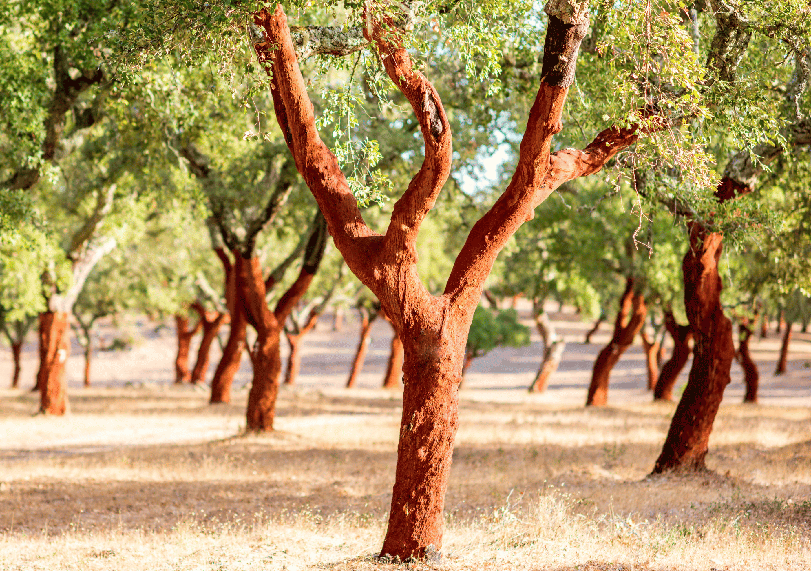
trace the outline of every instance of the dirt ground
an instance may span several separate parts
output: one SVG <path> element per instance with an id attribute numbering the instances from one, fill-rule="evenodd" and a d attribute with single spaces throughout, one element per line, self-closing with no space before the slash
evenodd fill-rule
<path id="1" fill-rule="evenodd" d="M 250 364 L 242 363 L 233 404 L 209 406 L 207 388 L 173 385 L 174 331 L 146 323 L 130 323 L 131 350 L 97 353 L 91 388 L 81 388 L 83 360 L 76 346 L 68 363 L 70 414 L 62 418 L 35 416 L 37 397 L 29 392 L 36 370 L 36 346 L 26 348 L 21 390 L 0 390 L 0 569 L 358 569 L 395 567 L 372 559 L 382 540 L 395 470 L 400 394 L 380 389 L 391 333 L 384 321 L 375 325 L 370 352 L 357 389 L 343 389 L 357 338 L 357 322 L 350 321 L 338 333 L 327 318 L 304 342 L 302 372 L 297 385 L 281 391 L 276 433 L 262 436 L 242 436 Z M 710 444 L 709 475 L 647 478 L 663 441 L 675 403 L 650 403 L 641 348 L 633 347 L 614 370 L 606 409 L 583 408 L 592 361 L 609 336 L 606 324 L 590 346 L 580 343 L 589 326 L 568 315 L 554 316 L 568 343 L 562 364 L 544 395 L 525 392 L 537 369 L 540 346 L 535 332 L 530 348 L 498 350 L 474 362 L 461 395 L 460 425 L 446 504 L 447 529 L 443 562 L 420 567 L 448 569 L 548 569 L 556 571 L 610 569 L 811 569 L 811 334 L 795 334 L 787 375 L 771 375 L 780 341 L 774 333 L 751 344 L 762 374 L 760 405 L 742 405 L 741 369 L 736 364 Z M 10 376 L 10 356 L 0 355 L 0 380 Z M 107 329 L 105 343 L 118 333 Z"/>

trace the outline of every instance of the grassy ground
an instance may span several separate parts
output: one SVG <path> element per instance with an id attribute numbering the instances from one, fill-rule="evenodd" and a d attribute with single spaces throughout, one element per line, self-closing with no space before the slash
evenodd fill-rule
<path id="1" fill-rule="evenodd" d="M 349 392 L 305 375 L 301 387 L 281 391 L 277 433 L 264 436 L 240 436 L 247 390 L 237 389 L 233 405 L 207 406 L 207 391 L 163 383 L 129 386 L 111 383 L 71 391 L 71 414 L 64 418 L 31 417 L 37 399 L 26 391 L 0 391 L 0 570 L 247 570 L 436 568 L 450 570 L 504 569 L 573 570 L 811 570 L 811 412 L 804 398 L 801 406 L 724 404 L 718 417 L 708 460 L 712 473 L 688 477 L 647 477 L 664 439 L 675 404 L 650 403 L 618 387 L 639 380 L 626 370 L 612 380 L 611 408 L 584 410 L 585 385 L 567 387 L 564 381 L 580 373 L 564 367 L 549 395 L 529 396 L 521 388 L 523 371 L 498 379 L 485 362 L 462 394 L 459 432 L 447 498 L 444 558 L 440 563 L 397 565 L 374 560 L 382 542 L 395 467 L 400 395 L 369 388 Z M 808 374 L 797 363 L 793 383 L 807 393 Z"/>

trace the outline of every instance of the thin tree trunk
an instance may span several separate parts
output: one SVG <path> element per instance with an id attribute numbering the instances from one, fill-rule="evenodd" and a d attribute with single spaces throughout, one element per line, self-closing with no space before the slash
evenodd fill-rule
<path id="1" fill-rule="evenodd" d="M 643 325 L 647 313 L 647 309 L 642 295 L 634 291 L 634 278 L 627 278 L 626 287 L 620 302 L 620 307 L 615 322 L 612 340 L 599 354 L 594 364 L 591 381 L 587 398 L 586 406 L 605 406 L 607 402 L 608 387 L 611 370 L 618 361 L 620 357 L 631 344 Z"/>
<path id="2" fill-rule="evenodd" d="M 221 326 L 230 319 L 229 314 L 216 312 L 203 312 L 200 319 L 202 323 L 203 334 L 198 349 L 195 365 L 191 374 L 191 382 L 195 384 L 204 383 L 210 363 L 210 352 L 212 344 L 217 337 Z"/>
<path id="3" fill-rule="evenodd" d="M 785 373 L 787 368 L 787 360 L 790 341 L 792 337 L 792 332 L 793 322 L 788 321 L 783 324 L 784 333 L 783 334 L 781 348 L 779 357 L 774 374 L 777 375 L 781 375 Z"/>
<path id="4" fill-rule="evenodd" d="M 49 415 L 64 415 L 67 409 L 67 401 L 65 377 L 65 366 L 70 350 L 67 333 L 68 327 L 69 313 L 48 311 L 40 314 L 39 323 L 40 365 L 37 377 L 37 386 L 40 392 L 40 412 Z"/>
<path id="5" fill-rule="evenodd" d="M 646 357 L 646 364 L 648 384 L 648 390 L 654 391 L 658 381 L 659 367 L 658 358 L 660 351 L 660 341 L 654 337 L 651 341 L 647 335 L 643 327 L 640 331 L 640 335 L 645 353 Z"/>
<path id="6" fill-rule="evenodd" d="M 21 371 L 21 355 L 23 343 L 22 341 L 11 342 L 11 349 L 14 363 L 14 367 L 11 384 L 11 388 L 18 388 Z"/>
<path id="7" fill-rule="evenodd" d="M 680 374 L 687 362 L 691 353 L 690 342 L 692 338 L 692 332 L 689 325 L 679 325 L 671 312 L 665 312 L 665 327 L 672 337 L 674 344 L 673 351 L 669 360 L 662 366 L 658 380 L 654 390 L 654 400 L 665 401 L 673 401 L 673 389 Z"/>
<path id="8" fill-rule="evenodd" d="M 606 317 L 604 313 L 602 313 L 595 322 L 593 326 L 586 334 L 584 340 L 584 344 L 591 344 L 591 338 L 598 330 L 601 324 L 605 321 Z"/>
<path id="9" fill-rule="evenodd" d="M 386 389 L 397 389 L 400 385 L 400 375 L 403 367 L 404 359 L 404 353 L 403 342 L 395 331 L 391 341 L 390 352 L 386 372 L 384 376 L 382 387 Z"/>
<path id="10" fill-rule="evenodd" d="M 332 331 L 338 332 L 343 330 L 345 310 L 343 306 L 335 307 L 334 317 L 333 315 Z"/>
<path id="11" fill-rule="evenodd" d="M 744 373 L 744 383 L 746 387 L 746 391 L 743 402 L 748 403 L 758 403 L 759 372 L 756 364 L 751 356 L 749 345 L 753 332 L 746 322 L 742 321 L 739 325 L 739 345 L 738 354 L 740 363 Z"/>
<path id="12" fill-rule="evenodd" d="M 300 347 L 301 338 L 314 328 L 320 316 L 318 312 L 311 312 L 304 327 L 300 328 L 299 332 L 294 334 L 286 334 L 290 349 L 285 377 L 284 384 L 289 385 L 294 384 L 300 371 L 301 360 Z"/>
<path id="13" fill-rule="evenodd" d="M 88 334 L 87 343 L 84 349 L 84 355 L 85 359 L 84 370 L 84 387 L 89 387 L 91 384 L 90 379 L 90 375 L 92 355 L 92 340 Z"/>
<path id="14" fill-rule="evenodd" d="M 361 311 L 361 322 L 360 337 L 350 374 L 345 388 L 351 388 L 355 386 L 358 377 L 363 367 L 370 342 L 370 335 L 373 322 L 377 317 L 377 312 L 372 315 L 365 309 Z"/>
<path id="15" fill-rule="evenodd" d="M 175 383 L 178 384 L 188 382 L 191 378 L 191 374 L 189 368 L 189 360 L 191 341 L 194 336 L 200 331 L 202 324 L 198 321 L 194 328 L 189 328 L 189 319 L 182 315 L 175 315 L 177 334 L 177 354 L 175 362 L 175 368 L 176 374 Z"/>
<path id="16" fill-rule="evenodd" d="M 722 234 L 709 232 L 697 222 L 690 222 L 690 245 L 683 261 L 685 308 L 695 339 L 693 362 L 686 387 L 675 413 L 661 453 L 654 466 L 653 473 L 679 470 L 696 471 L 705 469 L 705 461 L 710 433 L 726 387 L 730 381 L 730 367 L 735 354 L 731 321 L 724 315 L 720 297 L 722 284 L 717 265 L 723 249 Z"/>
<path id="17" fill-rule="evenodd" d="M 529 392 L 542 393 L 547 389 L 549 379 L 558 367 L 565 349 L 565 344 L 564 340 L 558 337 L 552 323 L 545 312 L 535 316 L 535 322 L 543 343 L 543 355 L 542 360 L 535 378 L 529 388 Z"/>
<path id="18" fill-rule="evenodd" d="M 760 336 L 763 340 L 768 337 L 769 322 L 768 321 L 768 315 L 764 312 L 763 317 L 762 315 L 761 322 Z"/>
<path id="19" fill-rule="evenodd" d="M 233 380 L 240 367 L 243 352 L 246 346 L 247 326 L 247 318 L 244 307 L 243 293 L 237 286 L 237 279 L 235 266 L 241 257 L 238 251 L 233 252 L 235 263 L 231 262 L 223 249 L 215 250 L 223 265 L 225 273 L 225 291 L 226 303 L 230 316 L 231 321 L 229 335 L 211 383 L 211 392 L 210 403 L 230 403 Z"/>

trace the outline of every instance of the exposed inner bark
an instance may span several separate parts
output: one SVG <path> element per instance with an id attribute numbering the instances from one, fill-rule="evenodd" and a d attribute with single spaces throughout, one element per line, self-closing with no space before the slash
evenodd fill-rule
<path id="1" fill-rule="evenodd" d="M 423 164 L 395 206 L 385 235 L 376 234 L 366 225 L 337 161 L 317 134 L 313 109 L 298 65 L 286 18 L 280 5 L 273 14 L 264 9 L 254 14 L 254 24 L 265 31 L 254 45 L 260 62 L 268 66 L 276 117 L 299 170 L 327 220 L 330 233 L 352 272 L 377 296 L 404 346 L 404 400 L 397 468 L 389 525 L 381 554 L 402 559 L 423 558 L 441 549 L 443 504 L 457 421 L 457 389 L 461 376 L 467 334 L 486 279 L 499 252 L 522 223 L 531 218 L 533 209 L 564 182 L 599 171 L 615 154 L 638 140 L 638 128 L 608 128 L 583 150 L 567 149 L 551 153 L 552 138 L 560 129 L 563 108 L 576 61 L 577 50 L 589 24 L 584 10 L 567 15 L 554 11 L 569 2 L 556 2 L 549 19 L 559 18 L 564 24 L 552 21 L 546 34 L 552 34 L 549 67 L 554 84 L 542 80 L 530 114 L 513 179 L 495 204 L 472 229 L 454 265 L 442 296 L 431 296 L 417 274 L 416 240 L 420 225 L 432 207 L 449 174 L 452 158 L 450 127 L 437 91 L 412 63 L 393 26 L 377 20 L 368 3 L 364 36 L 375 45 L 391 81 L 407 98 L 419 122 L 425 148 Z"/>
<path id="2" fill-rule="evenodd" d="M 690 345 L 693 335 L 689 325 L 678 325 L 671 311 L 665 311 L 665 326 L 674 343 L 673 351 L 669 360 L 662 366 L 658 380 L 654 390 L 654 400 L 673 401 L 673 389 L 680 373 L 686 364 L 692 350 Z"/>
<path id="3" fill-rule="evenodd" d="M 69 313 L 48 311 L 40 314 L 39 321 L 39 338 L 40 366 L 37 377 L 37 386 L 40 392 L 40 413 L 51 415 L 63 415 L 67 410 L 67 399 L 65 377 L 65 364 L 69 355 L 70 347 L 68 340 L 69 320 Z"/>
<path id="4" fill-rule="evenodd" d="M 178 384 L 188 382 L 191 378 L 191 374 L 189 368 L 189 361 L 191 342 L 192 338 L 199 332 L 202 327 L 202 322 L 198 321 L 194 328 L 189 328 L 189 320 L 184 314 L 175 315 L 177 338 L 177 353 L 175 361 L 175 383 Z"/>
<path id="5" fill-rule="evenodd" d="M 722 251 L 722 234 L 709 232 L 699 223 L 691 222 L 690 227 L 690 245 L 683 262 L 686 312 L 695 338 L 693 365 L 690 372 L 686 388 L 675 413 L 662 451 L 653 469 L 653 474 L 676 470 L 696 471 L 704 469 L 710 433 L 726 387 L 730 381 L 730 367 L 735 354 L 730 320 L 724 315 L 720 300 L 722 285 L 717 265 Z"/>
<path id="6" fill-rule="evenodd" d="M 783 335 L 779 357 L 776 366 L 774 374 L 777 375 L 781 375 L 785 373 L 787 369 L 787 362 L 789 345 L 792 337 L 793 322 L 789 321 L 786 321 L 784 327 Z"/>
<path id="7" fill-rule="evenodd" d="M 245 348 L 247 329 L 247 321 L 243 305 L 238 298 L 236 262 L 231 261 L 225 251 L 222 248 L 215 250 L 223 265 L 225 273 L 225 294 L 226 304 L 231 319 L 229 335 L 221 357 L 212 379 L 210 403 L 230 403 L 233 380 L 240 367 L 243 352 Z M 233 252 L 235 261 L 240 259 L 239 252 Z"/>
<path id="8" fill-rule="evenodd" d="M 650 339 L 644 327 L 639 331 L 646 357 L 646 366 L 648 382 L 648 390 L 654 391 L 658 381 L 659 367 L 660 341 L 655 336 Z"/>
<path id="9" fill-rule="evenodd" d="M 387 364 L 387 368 L 383 380 L 382 387 L 385 389 L 398 389 L 400 386 L 400 379 L 404 361 L 404 350 L 403 343 L 399 336 L 395 333 L 392 338 L 390 348 L 390 352 Z"/>
<path id="10" fill-rule="evenodd" d="M 628 347 L 632 344 L 634 339 L 643 326 L 647 311 L 643 296 L 639 293 L 634 291 L 634 279 L 630 276 L 626 281 L 626 287 L 620 301 L 620 307 L 615 321 L 614 330 L 611 341 L 599 354 L 594 364 L 591 381 L 586 402 L 586 406 L 605 406 L 607 402 L 608 387 L 611 370 Z"/>
<path id="11" fill-rule="evenodd" d="M 320 312 L 311 311 L 305 324 L 303 327 L 297 328 L 297 333 L 285 332 L 290 350 L 285 376 L 284 383 L 290 385 L 294 384 L 300 370 L 301 361 L 300 348 L 301 338 L 315 327 L 320 316 Z"/>
<path id="12" fill-rule="evenodd" d="M 210 360 L 210 352 L 212 344 L 217 337 L 221 326 L 230 320 L 230 314 L 215 311 L 211 312 L 205 310 L 201 304 L 198 301 L 194 306 L 199 316 L 199 322 L 202 327 L 203 334 L 198 348 L 196 361 L 190 377 L 191 382 L 196 384 L 205 382 L 205 378 L 208 371 Z"/>
<path id="13" fill-rule="evenodd" d="M 351 388 L 355 386 L 358 377 L 363 367 L 371 338 L 370 336 L 372 325 L 380 313 L 376 310 L 369 310 L 363 307 L 359 307 L 359 311 L 361 318 L 361 324 L 359 340 L 352 366 L 347 382 L 346 387 Z"/>

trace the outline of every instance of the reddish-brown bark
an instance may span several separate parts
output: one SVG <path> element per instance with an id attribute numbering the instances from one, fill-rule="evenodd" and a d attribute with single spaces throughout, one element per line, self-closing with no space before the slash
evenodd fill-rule
<path id="1" fill-rule="evenodd" d="M 665 315 L 665 326 L 674 343 L 673 351 L 670 358 L 662 367 L 654 391 L 654 400 L 673 401 L 673 389 L 680 373 L 688 361 L 691 352 L 690 343 L 692 339 L 692 332 L 689 325 L 679 325 L 671 312 L 667 311 Z"/>
<path id="2" fill-rule="evenodd" d="M 191 382 L 195 384 L 204 383 L 209 366 L 210 358 L 210 351 L 213 343 L 217 336 L 222 325 L 230 321 L 230 316 L 228 313 L 212 312 L 206 311 L 198 301 L 193 306 L 198 313 L 203 333 L 198 349 L 195 365 L 191 373 Z"/>
<path id="3" fill-rule="evenodd" d="M 609 380 L 611 371 L 621 356 L 630 345 L 643 326 L 647 311 L 643 296 L 634 290 L 634 278 L 627 278 L 625 290 L 620 301 L 620 307 L 615 321 L 613 334 L 610 342 L 599 354 L 594 364 L 591 381 L 585 406 L 606 406 Z"/>
<path id="4" fill-rule="evenodd" d="M 746 391 L 743 402 L 748 403 L 758 403 L 759 372 L 756 364 L 752 358 L 750 351 L 749 345 L 753 332 L 746 321 L 739 322 L 739 335 L 738 358 L 744 373 L 744 383 L 746 387 Z"/>
<path id="5" fill-rule="evenodd" d="M 199 320 L 193 329 L 189 327 L 189 319 L 183 314 L 175 314 L 177 337 L 177 353 L 175 361 L 175 370 L 176 374 L 175 383 L 178 384 L 188 382 L 191 378 L 191 374 L 189 368 L 189 361 L 191 342 L 192 338 L 202 329 L 202 324 Z"/>
<path id="6" fill-rule="evenodd" d="M 361 320 L 361 325 L 359 342 L 353 362 L 350 374 L 347 381 L 346 387 L 351 388 L 355 386 L 358 377 L 362 369 L 368 349 L 372 324 L 379 314 L 377 311 L 371 312 L 364 308 L 360 308 Z"/>
<path id="7" fill-rule="evenodd" d="M 540 334 L 544 348 L 542 360 L 535 378 L 529 388 L 529 392 L 541 393 L 545 391 L 552 374 L 556 371 L 560 363 L 565 347 L 564 341 L 558 337 L 554 330 L 553 326 L 547 315 L 544 313 L 535 315 L 536 327 Z"/>
<path id="8" fill-rule="evenodd" d="M 11 388 L 18 388 L 21 371 L 21 355 L 23 342 L 21 341 L 11 343 L 11 347 L 14 366 L 11 384 Z"/>
<path id="9" fill-rule="evenodd" d="M 403 343 L 399 336 L 395 333 L 392 338 L 390 348 L 390 352 L 387 364 L 387 368 L 383 379 L 382 388 L 387 389 L 398 389 L 400 386 L 400 379 L 404 361 L 404 348 Z"/>
<path id="10" fill-rule="evenodd" d="M 40 314 L 39 321 L 39 340 L 40 366 L 37 377 L 37 386 L 40 392 L 40 412 L 49 415 L 64 415 L 67 409 L 67 399 L 65 377 L 65 366 L 70 350 L 68 335 L 69 314 L 65 312 L 56 312 L 48 311 Z"/>
<path id="11" fill-rule="evenodd" d="M 683 262 L 686 313 L 695 338 L 693 363 L 685 390 L 674 415 L 663 449 L 654 467 L 653 473 L 680 470 L 694 471 L 704 469 L 710 433 L 726 387 L 730 381 L 730 369 L 735 353 L 732 335 L 732 324 L 724 314 L 720 299 L 722 284 L 717 265 L 722 251 L 722 234 L 707 231 L 700 223 L 690 222 L 690 245 Z"/>
<path id="12" fill-rule="evenodd" d="M 301 361 L 300 350 L 300 344 L 302 337 L 314 328 L 321 314 L 313 310 L 309 315 L 307 321 L 303 327 L 299 328 L 298 333 L 293 333 L 285 332 L 286 337 L 290 348 L 285 376 L 284 384 L 290 385 L 294 384 L 300 370 Z"/>
<path id="13" fill-rule="evenodd" d="M 640 331 L 640 336 L 646 356 L 646 366 L 648 382 L 648 390 L 654 391 L 658 381 L 660 353 L 660 341 L 655 337 L 650 340 L 643 327 Z"/>
<path id="14" fill-rule="evenodd" d="M 789 345 L 792 335 L 793 322 L 789 321 L 783 322 L 783 333 L 781 347 L 779 356 L 774 373 L 776 375 L 780 375 L 785 373 L 787 368 L 787 361 Z"/>
<path id="15" fill-rule="evenodd" d="M 423 164 L 395 206 L 385 235 L 375 234 L 365 223 L 336 159 L 317 134 L 313 109 L 299 68 L 285 14 L 280 6 L 272 13 L 264 9 L 254 14 L 254 25 L 261 31 L 254 45 L 260 62 L 268 66 L 276 116 L 296 164 L 326 218 L 330 234 L 351 270 L 378 298 L 404 346 L 404 394 L 397 468 L 388 529 L 381 554 L 402 559 L 421 558 L 441 548 L 443 522 L 442 511 L 457 422 L 457 388 L 460 381 L 467 335 L 485 281 L 499 252 L 518 228 L 532 216 L 533 209 L 564 182 L 599 171 L 614 155 L 638 139 L 637 127 L 606 129 L 584 150 L 567 149 L 551 153 L 552 137 L 562 129 L 561 118 L 568 89 L 573 80 L 579 45 L 589 25 L 586 12 L 550 14 L 543 60 L 542 78 L 519 151 L 518 165 L 512 180 L 491 209 L 473 227 L 453 267 L 442 296 L 431 296 L 417 274 L 416 240 L 421 222 L 432 208 L 448 176 L 452 158 L 450 127 L 436 89 L 413 65 L 391 22 L 379 23 L 369 3 L 364 34 L 375 45 L 390 79 L 408 100 L 418 120 L 425 147 Z"/>
<path id="16" fill-rule="evenodd" d="M 235 269 L 236 262 L 232 262 L 223 248 L 217 248 L 216 252 L 223 265 L 225 276 L 225 299 L 231 321 L 229 335 L 221 357 L 211 382 L 211 390 L 210 403 L 229 403 L 231 399 L 231 390 L 234 378 L 240 367 L 243 352 L 245 348 L 247 332 L 247 321 L 244 309 L 244 305 L 239 297 L 242 293 L 238 291 L 237 282 L 237 273 Z M 238 252 L 233 252 L 234 260 L 239 260 L 240 256 Z"/>
<path id="17" fill-rule="evenodd" d="M 92 340 L 88 337 L 88 342 L 84 349 L 84 355 L 85 359 L 84 366 L 84 376 L 83 387 L 90 387 L 91 384 L 90 377 L 92 354 Z"/>

